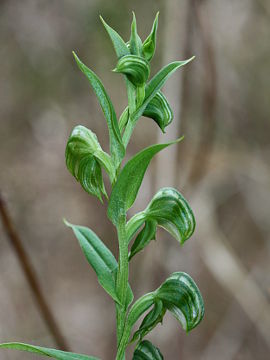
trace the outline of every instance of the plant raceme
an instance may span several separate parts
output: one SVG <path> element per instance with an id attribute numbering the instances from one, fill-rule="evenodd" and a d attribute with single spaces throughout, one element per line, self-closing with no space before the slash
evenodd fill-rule
<path id="1" fill-rule="evenodd" d="M 157 13 L 151 32 L 143 43 L 137 32 L 136 19 L 133 13 L 130 40 L 126 42 L 101 18 L 103 24 L 113 44 L 117 58 L 115 72 L 122 74 L 127 88 L 128 105 L 118 120 L 111 100 L 98 76 L 84 64 L 73 51 L 74 57 L 79 68 L 86 77 L 97 97 L 107 122 L 110 144 L 110 154 L 103 151 L 95 134 L 84 126 L 78 125 L 72 130 L 66 146 L 66 166 L 87 193 L 95 196 L 102 202 L 104 197 L 108 199 L 107 215 L 117 230 L 119 247 L 118 262 L 112 253 L 95 233 L 87 227 L 74 225 L 65 221 L 66 225 L 72 229 L 88 262 L 96 273 L 99 283 L 115 302 L 117 327 L 117 360 L 124 360 L 127 346 L 131 343 L 136 343 L 133 360 L 158 360 L 164 358 L 158 348 L 144 337 L 160 323 L 167 312 L 171 313 L 187 333 L 200 323 L 204 314 L 204 306 L 201 294 L 193 279 L 185 272 L 174 272 L 154 291 L 147 293 L 133 303 L 133 293 L 128 281 L 129 263 L 135 255 L 144 249 L 156 236 L 157 226 L 162 227 L 181 244 L 190 238 L 195 228 L 195 221 L 193 213 L 187 201 L 180 192 L 173 188 L 163 188 L 156 193 L 146 208 L 127 221 L 127 210 L 133 206 L 149 163 L 156 154 L 167 147 L 179 142 L 182 138 L 168 143 L 152 145 L 142 150 L 130 159 L 122 169 L 121 164 L 125 155 L 125 151 L 135 126 L 141 116 L 152 118 L 163 132 L 173 119 L 173 112 L 161 88 L 172 73 L 193 59 L 172 62 L 164 67 L 150 79 L 150 62 L 155 52 L 158 21 Z M 61 360 L 89 360 L 98 358 L 19 343 L 4 343 L 0 347 L 27 351 Z M 104 185 L 102 169 L 107 173 L 111 186 L 109 197 Z M 143 319 L 138 329 L 134 332 L 134 326 L 142 315 Z"/>

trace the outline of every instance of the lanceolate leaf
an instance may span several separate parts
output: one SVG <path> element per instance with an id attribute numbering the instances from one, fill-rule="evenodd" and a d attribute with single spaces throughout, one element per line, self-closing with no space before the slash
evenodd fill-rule
<path id="1" fill-rule="evenodd" d="M 152 57 L 154 56 L 156 45 L 156 36 L 158 24 L 158 19 L 159 11 L 156 15 L 152 28 L 151 32 L 144 42 L 143 45 L 143 54 L 146 59 L 146 60 L 151 61 Z"/>
<path id="2" fill-rule="evenodd" d="M 147 168 L 150 162 L 154 155 L 160 151 L 168 146 L 180 141 L 182 138 L 176 140 L 176 141 L 164 144 L 159 144 L 151 146 L 141 151 L 128 161 L 121 172 L 115 185 L 112 191 L 110 199 L 108 206 L 108 216 L 115 225 L 119 223 L 118 222 L 120 217 L 126 214 L 127 210 L 132 206 L 135 200 Z"/>
<path id="3" fill-rule="evenodd" d="M 150 72 L 150 68 L 148 63 L 144 58 L 134 55 L 128 55 L 121 57 L 118 62 L 117 67 L 113 71 L 125 74 L 132 84 L 136 86 L 140 86 L 144 84 L 147 80 L 149 76 Z"/>
<path id="4" fill-rule="evenodd" d="M 73 176 L 80 182 L 82 186 L 87 192 L 96 196 L 102 201 L 102 193 L 106 196 L 106 192 L 104 186 L 101 169 L 102 165 L 110 177 L 111 182 L 113 182 L 115 177 L 115 171 L 110 156 L 105 152 L 102 149 L 95 134 L 90 130 L 80 125 L 74 128 L 68 140 L 66 148 L 66 163 L 67 167 Z"/>
<path id="5" fill-rule="evenodd" d="M 92 230 L 86 227 L 73 225 L 65 221 L 67 226 L 71 227 L 78 241 L 87 260 L 97 274 L 98 280 L 100 284 L 111 297 L 117 302 L 119 302 L 118 298 L 116 294 L 115 283 L 115 276 L 118 266 L 117 262 L 115 258 L 111 252 Z"/>
<path id="6" fill-rule="evenodd" d="M 169 77 L 171 75 L 180 67 L 184 66 L 185 65 L 194 59 L 194 57 L 191 58 L 185 61 L 176 61 L 169 64 L 162 68 L 149 82 L 146 86 L 145 93 L 145 98 L 143 103 L 136 111 L 133 115 L 133 119 L 138 119 L 143 113 L 146 107 L 156 94 L 161 88 Z"/>
<path id="7" fill-rule="evenodd" d="M 100 18 L 113 44 L 118 59 L 123 56 L 130 54 L 130 52 L 126 44 L 119 34 L 107 24 L 101 16 L 100 17 Z"/>
<path id="8" fill-rule="evenodd" d="M 97 274 L 98 280 L 100 284 L 104 289 L 115 301 L 119 303 L 119 300 L 116 293 L 116 276 L 117 272 L 118 264 L 115 258 L 111 252 L 99 238 L 92 230 L 86 227 L 73 225 L 64 220 L 65 224 L 70 227 L 71 227 L 78 241 L 87 260 Z M 133 298 L 133 294 L 129 284 L 128 283 L 128 287 L 127 300 L 125 306 L 127 307 L 132 302 Z"/>
<path id="9" fill-rule="evenodd" d="M 193 234 L 195 227 L 195 220 L 194 215 L 186 199 L 174 188 L 167 187 L 160 189 L 150 202 L 145 210 L 133 216 L 127 224 L 127 236 L 129 241 L 144 222 L 145 226 L 138 235 L 131 249 L 130 258 L 145 247 L 151 240 L 155 238 L 156 227 L 160 226 L 167 230 L 172 236 L 182 244 Z"/>
<path id="10" fill-rule="evenodd" d="M 142 42 L 137 32 L 137 27 L 135 14 L 133 11 L 133 19 L 131 27 L 131 35 L 129 43 L 129 46 L 131 54 L 139 56 L 142 56 Z"/>
<path id="11" fill-rule="evenodd" d="M 85 75 L 89 81 L 93 89 L 96 94 L 104 114 L 107 122 L 108 126 L 110 141 L 110 150 L 116 169 L 123 158 L 125 153 L 125 149 L 123 145 L 119 129 L 115 111 L 111 101 L 101 81 L 94 72 L 81 62 L 77 55 L 73 52 L 74 57 L 80 69 Z"/>
<path id="12" fill-rule="evenodd" d="M 38 355 L 48 356 L 57 360 L 99 360 L 98 358 L 91 356 L 79 354 L 68 352 L 52 349 L 38 346 L 28 345 L 28 344 L 13 342 L 15 343 L 8 343 L 0 344 L 0 348 L 9 349 L 11 349 L 35 353 Z"/>
<path id="13" fill-rule="evenodd" d="M 164 359 L 163 356 L 158 348 L 153 345 L 150 341 L 146 340 L 145 340 L 141 342 L 136 349 L 133 356 L 133 360 L 162 360 Z"/>
<path id="14" fill-rule="evenodd" d="M 173 113 L 171 108 L 164 94 L 160 91 L 157 92 L 157 93 L 149 103 L 145 109 L 142 115 L 153 119 L 158 125 L 161 128 L 162 132 L 165 132 L 165 127 L 166 127 L 172 122 L 173 118 Z"/>

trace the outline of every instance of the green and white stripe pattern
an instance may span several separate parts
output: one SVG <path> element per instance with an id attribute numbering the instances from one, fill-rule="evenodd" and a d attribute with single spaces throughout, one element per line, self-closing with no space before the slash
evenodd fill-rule
<path id="1" fill-rule="evenodd" d="M 153 198 L 145 210 L 134 215 L 127 223 L 127 234 L 129 241 L 130 241 L 139 228 L 145 223 L 145 227 L 140 232 L 136 238 L 131 249 L 130 258 L 145 247 L 151 240 L 155 238 L 156 228 L 158 225 L 166 230 L 177 240 L 182 244 L 188 239 L 190 238 L 194 231 L 196 223 L 193 212 L 186 199 L 182 196 L 180 192 L 175 189 L 170 187 L 166 187 L 159 190 Z"/>
<path id="2" fill-rule="evenodd" d="M 125 74 L 132 83 L 136 86 L 141 86 L 145 84 L 150 74 L 150 67 L 148 61 L 143 58 L 139 56 L 133 55 L 127 55 L 120 58 L 114 71 L 117 72 Z"/>
<path id="3" fill-rule="evenodd" d="M 113 181 L 115 175 L 115 171 L 110 157 L 107 153 L 103 151 L 99 143 L 96 135 L 90 130 L 83 126 L 79 125 L 73 129 L 67 143 L 65 157 L 66 155 L 66 164 L 68 169 L 71 173 L 81 185 L 85 191 L 98 197 L 102 202 L 102 194 L 107 197 L 102 177 L 102 173 L 101 166 L 103 166 L 112 181 Z"/>
<path id="4" fill-rule="evenodd" d="M 188 332 L 197 326 L 203 318 L 204 314 L 204 303 L 200 292 L 194 280 L 187 274 L 183 272 L 175 272 L 169 276 L 161 286 L 155 291 L 147 294 L 138 299 L 131 309 L 127 321 L 131 329 L 132 328 L 141 315 L 147 311 L 148 311 L 143 320 L 138 330 L 135 332 L 131 341 L 141 341 L 157 324 L 162 322 L 164 316 L 167 311 L 171 312 L 181 325 L 184 330 Z"/>
<path id="5" fill-rule="evenodd" d="M 141 342 L 136 349 L 133 356 L 133 360 L 162 360 L 164 359 L 163 356 L 158 348 L 153 345 L 150 341 L 146 340 L 145 340 Z"/>
<path id="6" fill-rule="evenodd" d="M 156 297 L 163 302 L 164 307 L 172 313 L 175 318 L 179 321 L 182 326 L 184 330 L 188 332 L 194 328 L 199 324 L 202 319 L 204 315 L 204 303 L 200 292 L 196 284 L 192 278 L 187 274 L 183 272 L 175 272 L 166 280 L 156 292 Z"/>
<path id="7" fill-rule="evenodd" d="M 160 91 L 157 92 L 157 93 L 147 106 L 142 115 L 151 118 L 156 122 L 163 132 L 165 132 L 165 127 L 169 125 L 172 122 L 173 118 L 173 112 L 164 94 Z"/>

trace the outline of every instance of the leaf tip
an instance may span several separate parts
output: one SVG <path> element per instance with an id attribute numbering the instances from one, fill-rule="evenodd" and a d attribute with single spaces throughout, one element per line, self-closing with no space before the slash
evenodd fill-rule
<path id="1" fill-rule="evenodd" d="M 186 60 L 186 64 L 192 61 L 196 58 L 196 56 L 192 56 L 192 57 Z"/>
<path id="2" fill-rule="evenodd" d="M 64 224 L 68 227 L 71 227 L 71 229 L 73 225 L 66 220 L 66 218 L 63 218 L 62 220 Z"/>
<path id="3" fill-rule="evenodd" d="M 185 135 L 182 135 L 178 140 L 177 138 L 177 142 L 181 142 L 185 137 Z"/>
<path id="4" fill-rule="evenodd" d="M 157 29 L 159 17 L 160 11 L 157 11 L 154 21 L 154 27 L 156 27 Z"/>
<path id="5" fill-rule="evenodd" d="M 134 11 L 132 11 L 132 16 L 133 18 L 131 26 L 132 31 L 136 32 L 137 30 L 137 23 L 136 16 Z"/>
<path id="6" fill-rule="evenodd" d="M 76 61 L 77 63 L 79 59 L 75 51 L 73 49 L 72 54 L 73 56 Z"/>
<path id="7" fill-rule="evenodd" d="M 169 143 L 167 143 L 168 145 L 173 144 L 179 143 L 180 142 L 184 139 L 184 135 L 175 140 Z"/>
<path id="8" fill-rule="evenodd" d="M 107 24 L 101 15 L 99 15 L 99 17 L 102 23 L 106 28 Z"/>

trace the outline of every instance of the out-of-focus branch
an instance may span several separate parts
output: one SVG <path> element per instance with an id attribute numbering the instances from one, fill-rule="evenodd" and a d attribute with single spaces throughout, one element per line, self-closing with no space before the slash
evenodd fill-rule
<path id="1" fill-rule="evenodd" d="M 200 0 L 192 0 L 193 11 L 196 23 L 199 29 L 199 33 L 201 38 L 203 53 L 203 65 L 205 73 L 203 92 L 203 102 L 202 117 L 199 142 L 194 157 L 189 176 L 188 183 L 195 184 L 204 176 L 207 170 L 209 156 L 213 146 L 215 134 L 215 113 L 217 94 L 217 78 L 214 52 L 210 28 L 208 18 L 206 17 L 202 7 L 204 1 Z"/>
<path id="2" fill-rule="evenodd" d="M 22 268 L 27 281 L 32 292 L 40 313 L 50 332 L 55 341 L 56 345 L 63 350 L 68 351 L 69 347 L 60 330 L 55 319 L 51 310 L 43 294 L 33 267 L 29 258 L 25 250 L 21 240 L 16 230 L 3 197 L 0 191 L 0 214 L 2 219 L 4 231 L 5 231 L 20 264 Z"/>
<path id="3" fill-rule="evenodd" d="M 214 186 L 209 179 L 211 177 L 204 179 L 204 184 L 201 185 L 197 192 L 193 192 L 194 200 L 193 204 L 197 211 L 197 223 L 200 230 L 200 236 L 205 240 L 202 242 L 201 255 L 202 259 L 211 273 L 224 289 L 226 289 L 237 300 L 241 307 L 257 329 L 269 347 L 270 341 L 269 342 L 270 323 L 270 308 L 268 300 L 266 296 L 252 276 L 245 268 L 229 244 L 225 236 L 218 227 L 215 221 L 216 204 L 213 201 L 210 189 Z"/>

